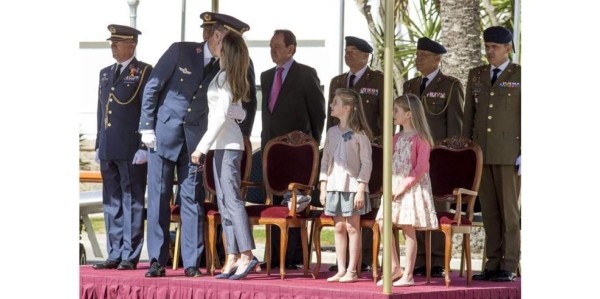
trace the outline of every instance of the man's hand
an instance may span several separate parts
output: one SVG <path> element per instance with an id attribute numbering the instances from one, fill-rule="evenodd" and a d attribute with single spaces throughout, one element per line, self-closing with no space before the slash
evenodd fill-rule
<path id="1" fill-rule="evenodd" d="M 148 148 L 150 148 L 154 149 L 156 144 L 156 137 L 154 132 L 148 132 L 146 133 L 142 133 L 141 140 Z"/>
<path id="2" fill-rule="evenodd" d="M 147 151 L 145 150 L 141 150 L 140 148 L 135 154 L 133 159 L 132 164 L 143 164 L 147 162 Z"/>
<path id="3" fill-rule="evenodd" d="M 521 162 L 521 155 L 519 155 L 516 160 L 515 165 L 517 169 L 517 172 L 520 177 L 521 174 L 521 168 L 520 170 Z"/>
<path id="4" fill-rule="evenodd" d="M 233 104 L 229 106 L 229 108 L 227 114 L 228 117 L 234 119 L 238 122 L 243 122 L 246 116 L 246 112 L 242 107 L 241 105 L 237 105 Z"/>
<path id="5" fill-rule="evenodd" d="M 100 164 L 99 153 L 98 154 L 99 150 L 100 149 L 96 149 L 95 154 L 95 159 L 96 163 Z"/>

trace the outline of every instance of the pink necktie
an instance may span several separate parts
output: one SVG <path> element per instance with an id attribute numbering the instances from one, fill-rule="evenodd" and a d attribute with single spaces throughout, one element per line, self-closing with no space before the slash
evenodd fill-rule
<path id="1" fill-rule="evenodd" d="M 284 68 L 282 67 L 278 67 L 276 73 L 275 81 L 274 82 L 270 96 L 269 107 L 270 112 L 273 112 L 273 109 L 277 100 L 277 97 L 280 91 L 282 84 L 282 73 Z"/>

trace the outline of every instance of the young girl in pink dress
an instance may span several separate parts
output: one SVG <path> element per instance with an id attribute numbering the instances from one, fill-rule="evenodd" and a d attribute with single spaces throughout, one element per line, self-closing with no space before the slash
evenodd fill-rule
<path id="1" fill-rule="evenodd" d="M 339 118 L 339 124 L 330 128 L 327 133 L 320 170 L 320 200 L 324 207 L 324 215 L 333 216 L 334 222 L 336 256 L 338 268 L 338 272 L 333 276 L 327 279 L 328 282 L 355 282 L 358 278 L 356 268 L 360 251 L 360 216 L 371 211 L 368 186 L 372 168 L 371 132 L 365 117 L 359 94 L 350 89 L 342 88 L 336 90 L 333 101 L 330 105 L 331 116 Z M 349 259 L 348 268 L 346 271 L 346 246 L 347 242 L 346 233 L 349 237 Z"/>
<path id="2" fill-rule="evenodd" d="M 393 141 L 392 172 L 392 225 L 401 227 L 405 239 L 406 257 L 406 265 L 403 272 L 400 266 L 398 254 L 395 246 L 392 246 L 392 273 L 393 286 L 410 286 L 414 285 L 413 273 L 417 250 L 417 244 L 415 231 L 420 230 L 437 228 L 438 224 L 433 201 L 429 171 L 429 163 L 430 149 L 433 144 L 433 140 L 425 116 L 422 105 L 418 97 L 412 94 L 407 94 L 394 99 L 394 124 L 402 126 L 400 132 L 394 135 Z M 383 209 L 380 208 L 376 217 L 382 232 L 383 230 Z M 396 243 L 392 235 L 392 244 Z M 382 285 L 381 279 L 376 285 Z"/>

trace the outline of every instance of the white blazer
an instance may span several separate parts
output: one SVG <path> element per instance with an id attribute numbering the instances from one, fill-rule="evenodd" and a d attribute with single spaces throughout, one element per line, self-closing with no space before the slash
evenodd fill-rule
<path id="1" fill-rule="evenodd" d="M 210 150 L 221 149 L 240 150 L 244 150 L 244 144 L 241 129 L 234 119 L 228 117 L 227 115 L 230 105 L 238 105 L 241 109 L 242 104 L 241 100 L 233 104 L 232 101 L 232 93 L 224 71 L 220 71 L 211 82 L 207 91 L 207 98 L 209 111 L 208 116 L 208 126 L 206 131 L 199 143 L 197 148 L 201 153 L 205 154 Z"/>

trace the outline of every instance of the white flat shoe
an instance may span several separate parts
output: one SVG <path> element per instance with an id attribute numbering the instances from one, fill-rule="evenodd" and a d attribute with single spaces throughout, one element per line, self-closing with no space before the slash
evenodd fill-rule
<path id="1" fill-rule="evenodd" d="M 339 274 L 341 273 L 336 273 L 334 276 L 327 278 L 327 282 L 339 282 L 340 278 L 341 278 L 347 273 Z"/>
<path id="2" fill-rule="evenodd" d="M 393 286 L 398 287 L 407 287 L 415 285 L 414 280 L 414 279 L 409 280 L 411 281 L 406 281 L 402 279 L 399 280 L 393 283 Z"/>
<path id="3" fill-rule="evenodd" d="M 403 271 L 392 274 L 392 282 L 393 282 L 399 279 L 403 276 Z M 376 285 L 379 286 L 383 286 L 383 279 L 377 281 Z"/>

